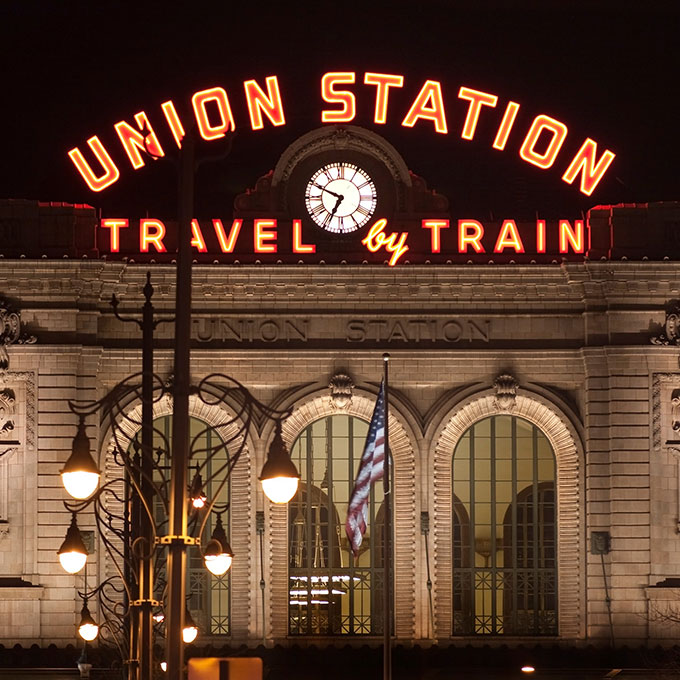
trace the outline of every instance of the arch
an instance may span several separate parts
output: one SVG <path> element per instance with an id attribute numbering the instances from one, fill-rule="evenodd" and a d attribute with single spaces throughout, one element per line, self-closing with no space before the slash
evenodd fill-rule
<path id="1" fill-rule="evenodd" d="M 578 437 L 568 418 L 554 405 L 536 394 L 518 395 L 509 408 L 500 408 L 493 390 L 487 390 L 462 401 L 448 417 L 435 440 L 433 455 L 433 467 L 432 498 L 434 514 L 435 612 L 436 638 L 449 638 L 452 633 L 452 534 L 451 521 L 453 506 L 451 478 L 452 454 L 459 439 L 474 423 L 488 416 L 506 414 L 523 418 L 534 424 L 546 435 L 555 453 L 556 463 L 558 535 L 558 636 L 564 639 L 574 639 L 582 637 L 585 628 L 581 613 L 585 611 L 583 601 L 585 556 L 583 536 L 584 522 L 582 448 Z"/>
<path id="2" fill-rule="evenodd" d="M 393 562 L 395 599 L 394 604 L 395 633 L 398 638 L 412 639 L 415 631 L 415 614 L 414 610 L 416 529 L 415 522 L 415 454 L 413 444 L 405 420 L 392 403 L 389 410 L 389 444 L 394 467 L 393 472 L 394 487 L 393 504 L 395 539 Z M 271 617 L 271 630 L 274 638 L 285 638 L 287 633 L 288 589 L 288 519 L 286 506 L 272 506 L 269 518 L 271 539 L 270 543 Z M 307 396 L 283 425 L 283 438 L 289 449 L 299 435 L 308 425 L 321 418 L 340 413 L 358 417 L 370 423 L 377 395 L 355 389 L 353 397 L 349 405 L 341 411 L 333 407 L 326 390 Z"/>
<path id="3" fill-rule="evenodd" d="M 230 571 L 232 586 L 230 596 L 230 636 L 246 638 L 248 632 L 250 613 L 250 592 L 246 585 L 249 581 L 251 556 L 253 551 L 250 522 L 252 448 L 249 433 L 238 436 L 239 428 L 236 423 L 223 424 L 232 420 L 235 415 L 222 404 L 206 404 L 192 394 L 189 398 L 189 416 L 197 419 L 214 429 L 227 441 L 233 438 L 236 446 L 243 444 L 243 450 L 232 472 L 230 483 L 230 519 L 229 540 L 234 553 L 234 560 Z M 103 468 L 106 479 L 118 477 L 119 469 L 112 458 L 115 445 L 127 448 L 141 425 L 142 403 L 131 404 L 125 414 L 126 418 L 119 425 L 122 433 L 116 441 L 110 424 L 102 438 L 102 448 Z M 166 416 L 173 416 L 173 401 L 170 395 L 166 395 L 153 404 L 153 420 Z M 114 568 L 104 559 L 105 564 L 99 566 L 105 578 L 114 574 Z"/>
<path id="4" fill-rule="evenodd" d="M 411 177 L 407 166 L 402 157 L 392 144 L 376 133 L 361 127 L 353 125 L 328 125 L 309 132 L 296 139 L 282 154 L 274 169 L 271 182 L 274 187 L 287 181 L 295 165 L 308 156 L 327 150 L 340 149 L 355 149 L 361 151 L 367 151 L 384 162 L 396 183 L 407 187 L 411 187 Z"/>

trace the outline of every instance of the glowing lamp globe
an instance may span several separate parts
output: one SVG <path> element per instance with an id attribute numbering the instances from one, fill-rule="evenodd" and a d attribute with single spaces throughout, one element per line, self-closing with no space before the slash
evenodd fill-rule
<path id="1" fill-rule="evenodd" d="M 64 541 L 57 552 L 62 567 L 70 574 L 77 574 L 86 564 L 88 553 L 77 525 L 75 515 L 74 515 L 68 530 Z"/>
<path id="2" fill-rule="evenodd" d="M 85 565 L 87 560 L 87 555 L 79 552 L 64 552 L 59 554 L 59 560 L 63 569 L 70 574 L 75 574 L 81 571 Z"/>
<path id="3" fill-rule="evenodd" d="M 226 573 L 231 566 L 233 558 L 233 552 L 229 544 L 220 514 L 218 514 L 214 530 L 210 540 L 207 545 L 204 555 L 204 562 L 207 569 L 216 576 L 220 576 Z"/>
<path id="4" fill-rule="evenodd" d="M 182 637 L 185 644 L 189 644 L 193 642 L 196 638 L 198 634 L 198 629 L 189 611 L 185 609 L 185 617 L 184 626 L 182 632 Z"/>
<path id="5" fill-rule="evenodd" d="M 81 620 L 79 625 L 78 632 L 81 638 L 87 641 L 93 641 L 98 635 L 99 627 L 92 617 L 87 606 L 86 600 L 81 611 Z"/>
<path id="6" fill-rule="evenodd" d="M 262 487 L 264 493 L 271 502 L 278 504 L 286 504 L 291 500 L 297 491 L 299 481 L 299 477 L 276 477 L 269 479 L 261 479 Z"/>
<path id="7" fill-rule="evenodd" d="M 233 560 L 233 556 L 223 552 L 213 556 L 205 555 L 204 560 L 206 568 L 213 574 L 217 576 L 224 575 L 230 568 Z"/>
<path id="8" fill-rule="evenodd" d="M 298 487 L 300 476 L 290 457 L 281 435 L 281 424 L 277 422 L 274 438 L 270 447 L 267 459 L 259 478 L 262 485 L 263 491 L 270 501 L 279 504 L 286 504 L 295 494 Z"/>
<path id="9" fill-rule="evenodd" d="M 61 472 L 62 481 L 66 490 L 72 497 L 80 500 L 85 499 L 92 495 L 98 486 L 100 476 L 100 472 L 90 452 L 89 440 L 85 432 L 85 426 L 81 419 L 77 433 L 73 440 L 72 453 Z"/>

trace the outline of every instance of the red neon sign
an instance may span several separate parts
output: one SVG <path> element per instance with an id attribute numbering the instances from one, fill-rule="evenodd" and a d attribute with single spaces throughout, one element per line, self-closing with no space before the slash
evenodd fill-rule
<path id="1" fill-rule="evenodd" d="M 434 255 L 467 257 L 489 253 L 506 257 L 546 253 L 548 236 L 551 244 L 550 251 L 556 255 L 585 254 L 589 244 L 589 228 L 584 220 L 554 220 L 547 226 L 546 220 L 537 219 L 534 223 L 519 223 L 512 219 L 485 225 L 475 219 L 459 219 L 456 223 L 443 219 L 422 219 L 419 227 L 408 231 L 394 231 L 386 218 L 378 218 L 370 224 L 363 238 L 358 237 L 352 253 L 358 258 L 362 252 L 383 255 L 390 266 L 403 262 L 405 257 L 426 258 Z M 246 259 L 272 255 L 315 255 L 320 248 L 319 257 L 326 257 L 335 249 L 334 243 L 328 243 L 328 234 L 321 234 L 322 243 L 313 242 L 320 232 L 314 228 L 303 229 L 303 220 L 295 219 L 289 223 L 269 218 L 256 218 L 247 222 L 236 218 L 227 229 L 220 219 L 191 221 L 191 245 L 198 254 L 236 254 Z M 161 220 L 149 218 L 138 219 L 138 244 L 134 247 L 129 237 L 133 237 L 131 220 L 121 218 L 104 218 L 99 225 L 108 232 L 100 242 L 102 249 L 111 253 L 173 255 L 175 233 Z M 122 246 L 123 234 L 129 247 Z"/>
<path id="2" fill-rule="evenodd" d="M 406 87 L 404 75 L 367 72 L 362 77 L 353 71 L 334 71 L 323 74 L 320 83 L 322 105 L 320 119 L 325 124 L 350 123 L 357 117 L 357 98 L 373 99 L 375 125 L 385 125 L 390 118 L 398 120 L 403 128 L 428 128 L 443 136 L 449 135 L 448 119 L 461 122 L 458 134 L 462 140 L 472 141 L 479 137 L 478 124 L 482 116 L 493 116 L 496 133 L 487 143 L 494 149 L 519 148 L 518 155 L 522 160 L 546 171 L 559 163 L 562 181 L 571 185 L 578 179 L 577 190 L 586 195 L 591 195 L 613 162 L 615 155 L 610 149 L 599 150 L 596 140 L 587 137 L 573 158 L 563 159 L 564 144 L 569 134 L 566 124 L 545 114 L 536 115 L 528 129 L 518 126 L 517 119 L 520 105 L 513 101 L 501 102 L 498 95 L 461 85 L 455 96 L 441 82 L 428 79 L 423 82 L 408 108 L 396 112 L 390 91 Z M 137 129 L 123 120 L 115 124 L 114 129 L 124 152 L 135 170 L 144 166 L 143 150 L 148 150 L 156 157 L 164 154 L 155 132 L 165 124 L 178 147 L 190 122 L 182 120 L 173 101 L 162 102 L 159 112 L 147 114 L 144 110 L 134 115 Z M 262 84 L 253 79 L 243 81 L 243 91 L 250 127 L 254 131 L 286 125 L 285 98 L 276 75 L 270 75 Z M 227 90 L 219 85 L 193 93 L 191 103 L 196 125 L 202 138 L 208 141 L 218 139 L 237 127 Z M 81 177 L 92 191 L 102 191 L 120 178 L 120 169 L 97 135 L 86 140 L 88 149 L 74 148 L 67 152 Z M 453 105 L 467 107 L 448 116 L 447 99 L 449 108 Z M 518 143 L 508 145 L 510 139 Z"/>

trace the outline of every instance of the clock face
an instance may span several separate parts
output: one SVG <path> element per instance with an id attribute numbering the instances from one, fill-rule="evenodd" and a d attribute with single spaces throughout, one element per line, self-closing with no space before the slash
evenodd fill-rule
<path id="1" fill-rule="evenodd" d="M 377 201 L 377 193 L 374 183 L 368 174 L 356 165 L 348 162 L 333 162 L 325 165 L 313 174 L 307 184 L 305 192 L 305 204 L 311 218 L 317 225 L 330 232 L 339 233 L 350 233 L 365 225 L 374 213 Z"/>

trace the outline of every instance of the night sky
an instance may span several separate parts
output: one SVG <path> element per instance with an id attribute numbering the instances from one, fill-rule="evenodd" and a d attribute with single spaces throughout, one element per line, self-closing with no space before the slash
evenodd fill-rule
<path id="1" fill-rule="evenodd" d="M 205 217 L 230 216 L 234 195 L 254 185 L 296 137 L 321 125 L 320 76 L 328 70 L 356 71 L 357 119 L 353 122 L 380 133 L 400 151 L 408 167 L 449 199 L 453 217 L 515 217 L 522 213 L 575 215 L 596 204 L 680 199 L 678 160 L 680 148 L 680 14 L 675 3 L 644 3 L 470 2 L 477 10 L 459 10 L 456 2 L 370 3 L 250 3 L 252 10 L 238 9 L 236 2 L 204 3 L 86 3 L 63 1 L 47 2 L 5 1 L 0 8 L 3 94 L 3 161 L 0 171 L 0 197 L 91 203 L 108 215 L 168 217 L 175 211 L 175 172 L 171 163 L 161 161 L 134 172 L 115 135 L 112 124 L 146 110 L 168 153 L 174 150 L 159 104 L 171 98 L 180 110 L 189 110 L 192 93 L 218 84 L 228 91 L 238 128 L 231 154 L 223 161 L 203 165 L 196 176 L 196 215 Z M 517 154 L 525 132 L 537 114 L 546 114 L 567 124 L 570 132 L 555 166 L 544 172 L 522 161 Z M 243 97 L 243 80 L 278 75 L 288 124 L 251 131 Z M 590 198 L 559 179 L 586 136 L 618 154 L 612 166 Z M 86 150 L 86 139 L 98 134 L 122 171 L 119 182 L 97 195 L 87 188 L 66 154 L 73 146 Z M 426 79 L 441 80 L 450 134 L 440 136 L 426 120 L 407 130 L 399 124 Z M 461 85 L 499 95 L 499 103 L 493 114 L 482 118 L 473 141 L 459 138 L 467 106 L 456 97 Z M 373 125 L 374 90 L 362 85 L 364 71 L 403 74 L 406 86 L 391 96 L 386 126 Z M 490 147 L 507 101 L 519 101 L 522 109 L 505 152 Z M 220 153 L 218 142 L 201 149 L 203 155 Z"/>

